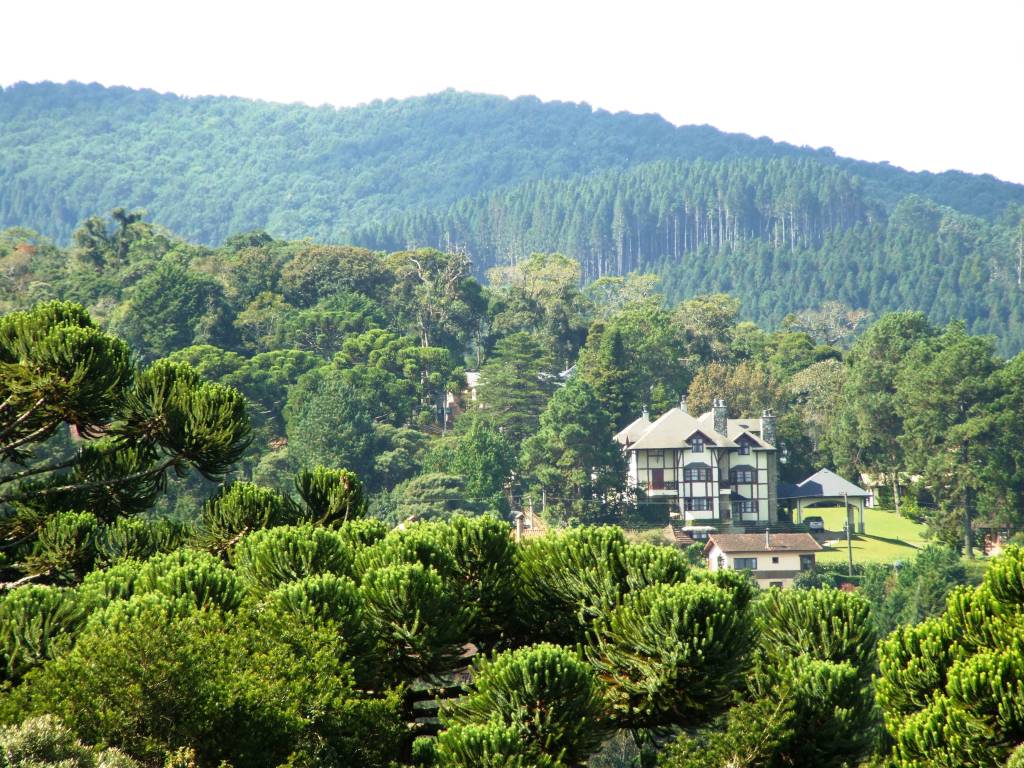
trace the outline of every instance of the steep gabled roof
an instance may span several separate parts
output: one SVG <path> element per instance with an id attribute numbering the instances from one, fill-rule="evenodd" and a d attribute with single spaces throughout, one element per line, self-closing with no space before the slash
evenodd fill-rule
<path id="1" fill-rule="evenodd" d="M 774 446 L 770 445 L 756 434 L 737 425 L 730 424 L 728 438 L 737 444 L 741 436 L 747 436 L 754 445 L 756 450 L 775 450 Z"/>
<path id="2" fill-rule="evenodd" d="M 706 423 L 704 417 L 696 418 L 676 407 L 668 411 L 656 420 L 630 447 L 631 449 L 652 450 L 682 448 L 695 433 L 699 432 L 706 437 L 711 444 L 720 447 L 736 447 L 726 436 L 714 431 L 713 423 Z"/>
<path id="3" fill-rule="evenodd" d="M 725 434 L 719 433 L 715 428 L 714 416 L 713 412 L 709 411 L 702 414 L 698 418 L 698 423 L 702 432 L 713 438 L 715 445 L 723 447 L 736 447 L 736 444 Z"/>
<path id="4" fill-rule="evenodd" d="M 763 427 L 761 417 L 750 418 L 727 419 L 727 427 L 730 434 L 737 428 L 750 431 L 756 434 L 761 434 Z"/>
<path id="5" fill-rule="evenodd" d="M 615 435 L 614 439 L 621 444 L 625 445 L 634 443 L 651 427 L 652 423 L 649 419 L 646 410 L 641 416 L 625 427 L 625 428 Z"/>
<path id="6" fill-rule="evenodd" d="M 661 449 L 682 447 L 684 434 L 692 433 L 697 426 L 694 418 L 677 407 L 669 410 L 656 420 L 644 433 L 631 448 L 642 449 Z"/>

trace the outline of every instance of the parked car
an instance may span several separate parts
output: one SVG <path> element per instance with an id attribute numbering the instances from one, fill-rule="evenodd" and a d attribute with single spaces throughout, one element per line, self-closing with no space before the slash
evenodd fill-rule
<path id="1" fill-rule="evenodd" d="M 811 532 L 821 532 L 825 530 L 825 526 L 823 518 L 819 516 L 808 516 L 803 518 L 803 521 Z"/>

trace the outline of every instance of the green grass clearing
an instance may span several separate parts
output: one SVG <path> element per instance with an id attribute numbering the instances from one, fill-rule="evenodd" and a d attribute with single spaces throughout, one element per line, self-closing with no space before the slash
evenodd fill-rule
<path id="1" fill-rule="evenodd" d="M 924 534 L 925 527 L 908 519 L 898 516 L 894 512 L 880 509 L 864 509 L 865 534 L 854 534 L 852 544 L 854 563 L 890 562 L 912 558 L 918 550 L 926 545 Z M 823 508 L 805 509 L 804 516 L 817 515 L 823 518 L 827 530 L 831 532 L 842 532 L 844 516 L 842 507 Z M 830 546 L 816 556 L 819 563 L 845 563 L 847 559 L 847 549 L 845 539 L 832 541 Z M 855 525 L 857 516 L 854 511 Z"/>

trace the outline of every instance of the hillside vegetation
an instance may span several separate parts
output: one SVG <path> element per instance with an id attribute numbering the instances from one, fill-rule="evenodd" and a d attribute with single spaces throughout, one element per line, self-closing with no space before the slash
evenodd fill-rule
<path id="1" fill-rule="evenodd" d="M 654 163 L 567 180 L 539 181 L 461 201 L 438 213 L 412 213 L 356 233 L 356 241 L 393 250 L 413 244 L 465 248 L 480 268 L 517 260 L 536 250 L 557 250 L 581 262 L 585 281 L 637 271 L 659 272 L 666 294 L 673 300 L 721 290 L 741 296 L 747 316 L 763 324 L 778 325 L 787 315 L 834 299 L 878 313 L 905 308 L 921 309 L 936 323 L 962 318 L 973 332 L 997 334 L 1005 352 L 1024 346 L 1024 221 L 1020 207 L 1010 207 L 994 222 L 960 212 L 918 195 L 907 196 L 890 209 L 868 194 L 869 181 L 820 160 L 783 158 Z"/>
<path id="2" fill-rule="evenodd" d="M 562 251 L 580 262 L 584 281 L 636 271 L 657 272 L 671 300 L 724 290 L 741 297 L 747 318 L 775 326 L 788 314 L 834 299 L 878 313 L 896 309 L 921 309 L 937 324 L 961 317 L 972 332 L 997 334 L 1004 354 L 1023 347 L 1024 187 L 964 173 L 910 173 L 891 166 L 839 158 L 829 149 L 802 148 L 700 126 L 675 127 L 656 115 L 609 114 L 586 105 L 451 92 L 345 109 L 273 104 L 221 97 L 190 98 L 94 85 L 19 84 L 0 91 L 0 226 L 25 226 L 64 243 L 88 215 L 117 207 L 146 209 L 156 221 L 197 242 L 213 246 L 234 233 L 259 228 L 279 237 L 353 243 L 390 251 L 423 246 L 465 249 L 479 277 L 491 266 L 512 263 L 534 251 Z"/>
<path id="3" fill-rule="evenodd" d="M 66 249 L 22 228 L 0 233 L 0 764 L 14 768 L 347 768 L 609 768 L 956 766 L 1003 766 L 1024 735 L 1019 693 L 1024 683 L 1024 548 L 1009 546 L 972 590 L 961 557 L 992 531 L 1024 529 L 1024 353 L 1005 360 L 991 337 L 970 335 L 959 322 L 934 327 L 921 312 L 888 313 L 867 324 L 864 314 L 834 301 L 769 331 L 739 318 L 740 302 L 724 293 L 669 303 L 651 274 L 602 278 L 582 288 L 582 264 L 560 254 L 536 253 L 477 282 L 465 253 L 426 249 L 386 252 L 243 232 L 215 249 L 183 240 L 131 210 L 86 218 Z M 845 568 L 827 564 L 801 574 L 800 589 L 758 591 L 745 572 L 701 568 L 699 551 L 627 541 L 623 527 L 665 529 L 669 509 L 629 483 L 616 433 L 645 407 L 660 414 L 684 394 L 695 414 L 724 397 L 731 417 L 774 409 L 782 479 L 796 481 L 823 464 L 892 480 L 894 507 L 926 525 L 930 544 L 899 564 L 858 563 L 858 594 L 823 587 Z M 551 533 L 514 539 L 510 513 L 538 499 Z M 447 395 L 465 393 L 469 365 L 481 373 L 475 396 L 446 414 Z"/>

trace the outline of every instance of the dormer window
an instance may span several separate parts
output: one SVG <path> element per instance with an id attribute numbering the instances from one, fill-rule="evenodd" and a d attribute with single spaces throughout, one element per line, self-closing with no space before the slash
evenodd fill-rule
<path id="1" fill-rule="evenodd" d="M 692 453 L 704 453 L 704 441 L 703 437 L 699 436 L 694 436 L 690 441 L 690 448 Z"/>
<path id="2" fill-rule="evenodd" d="M 740 442 L 739 447 L 739 453 L 742 455 L 750 455 L 750 442 L 745 440 Z"/>

